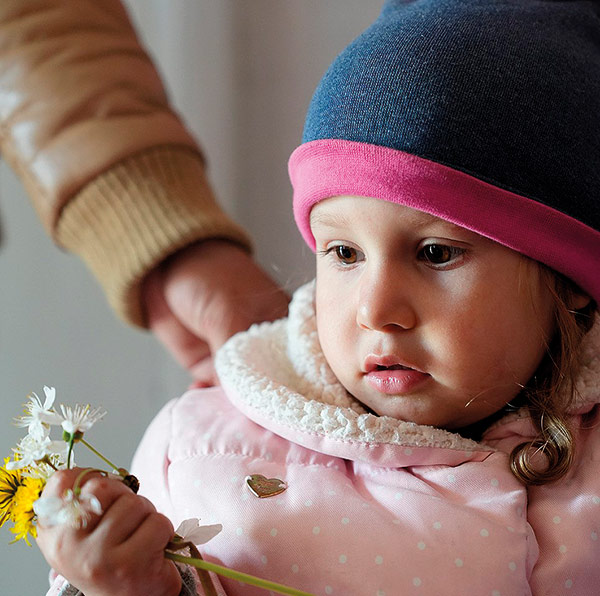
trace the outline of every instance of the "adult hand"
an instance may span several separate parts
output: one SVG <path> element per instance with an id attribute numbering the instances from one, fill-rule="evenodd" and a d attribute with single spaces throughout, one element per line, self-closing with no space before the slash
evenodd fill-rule
<path id="1" fill-rule="evenodd" d="M 158 513 L 149 500 L 135 494 L 119 480 L 108 477 L 101 477 L 97 472 L 89 472 L 80 480 L 81 494 L 79 498 L 85 503 L 92 495 L 98 500 L 102 510 L 102 514 L 91 513 L 85 527 L 75 528 L 66 524 L 46 526 L 43 517 L 39 520 L 37 542 L 48 563 L 59 573 L 88 596 L 176 596 L 180 592 L 181 578 L 174 564 L 164 557 L 164 550 L 174 534 L 173 526 L 166 517 Z M 54 473 L 44 488 L 42 498 L 62 498 L 67 490 L 72 488 L 82 469 L 75 468 Z"/>
<path id="2" fill-rule="evenodd" d="M 198 386 L 210 386 L 218 383 L 212 363 L 212 355 L 231 336 L 257 322 L 277 319 L 286 316 L 289 298 L 266 274 L 243 249 L 230 242 L 222 240 L 208 240 L 193 245 L 178 252 L 150 273 L 143 284 L 142 297 L 149 327 L 183 367 L 189 370 Z"/>

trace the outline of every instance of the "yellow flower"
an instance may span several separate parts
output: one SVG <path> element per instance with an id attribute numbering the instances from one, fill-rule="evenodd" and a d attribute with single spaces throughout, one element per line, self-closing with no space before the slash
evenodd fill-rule
<path id="1" fill-rule="evenodd" d="M 34 523 L 35 519 L 35 515 L 33 509 L 34 502 L 39 499 L 45 484 L 41 478 L 25 477 L 16 492 L 11 513 L 11 518 L 14 523 L 14 527 L 11 530 L 15 535 L 13 542 L 23 539 L 27 544 L 31 546 L 27 536 L 30 535 L 35 538 L 38 534 Z"/>
<path id="2" fill-rule="evenodd" d="M 8 519 L 14 523 L 11 530 L 15 535 L 13 542 L 23 539 L 30 546 L 28 535 L 36 537 L 35 516 L 33 509 L 34 502 L 39 499 L 45 484 L 45 480 L 41 478 L 27 477 L 22 474 L 20 469 L 12 470 L 5 468 L 10 458 L 6 458 L 4 466 L 0 467 L 0 528 Z"/>
<path id="3" fill-rule="evenodd" d="M 23 481 L 20 470 L 7 470 L 6 465 L 11 458 L 4 459 L 4 466 L 0 467 L 0 528 L 8 519 L 12 519 L 12 511 L 14 504 L 14 498 Z"/>

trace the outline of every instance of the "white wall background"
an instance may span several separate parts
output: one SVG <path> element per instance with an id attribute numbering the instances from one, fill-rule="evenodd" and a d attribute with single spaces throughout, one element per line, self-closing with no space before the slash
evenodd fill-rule
<path id="1" fill-rule="evenodd" d="M 210 177 L 223 205 L 254 236 L 259 262 L 291 290 L 312 276 L 312 256 L 295 229 L 291 213 L 291 190 L 287 177 L 287 158 L 300 141 L 304 115 L 315 86 L 333 57 L 376 17 L 383 0 L 127 0 L 127 4 L 141 36 L 162 73 L 173 102 L 203 146 L 208 157 Z M 57 250 L 45 235 L 17 179 L 4 163 L 0 165 L 0 210 L 3 241 L 0 250 L 0 366 L 1 390 L 0 455 L 7 455 L 22 433 L 10 424 L 30 390 L 41 394 L 44 383 L 57 386 L 59 401 L 100 403 L 109 411 L 105 421 L 93 429 L 89 438 L 114 460 L 127 465 L 144 428 L 161 405 L 184 391 L 189 380 L 149 334 L 123 326 L 112 314 L 92 277 L 78 260 Z M 37 549 L 21 544 L 8 546 L 9 531 L 0 532 L 1 593 L 34 596 L 45 594 L 47 567 Z"/>

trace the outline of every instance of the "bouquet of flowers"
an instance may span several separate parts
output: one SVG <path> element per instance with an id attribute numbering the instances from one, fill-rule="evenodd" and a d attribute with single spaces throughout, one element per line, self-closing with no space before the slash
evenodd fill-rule
<path id="1" fill-rule="evenodd" d="M 37 394 L 31 393 L 22 415 L 15 420 L 16 424 L 27 429 L 27 434 L 13 449 L 13 455 L 4 459 L 4 464 L 0 469 L 0 528 L 7 522 L 12 522 L 13 543 L 22 539 L 30 546 L 29 537 L 37 537 L 38 520 L 47 525 L 67 524 L 76 528 L 85 527 L 92 515 L 102 515 L 101 503 L 94 496 L 81 494 L 81 484 L 86 474 L 95 471 L 105 475 L 112 474 L 137 493 L 139 486 L 138 480 L 125 469 L 115 465 L 88 442 L 84 437 L 85 433 L 107 413 L 101 408 L 93 408 L 90 404 L 70 406 L 61 404 L 58 410 L 54 407 L 56 389 L 45 385 L 43 402 Z M 166 558 L 194 567 L 206 596 L 217 595 L 208 571 L 277 593 L 295 596 L 312 596 L 307 593 L 203 560 L 196 546 L 206 543 L 221 531 L 221 524 L 201 526 L 197 519 L 188 519 L 180 525 L 165 550 Z M 111 470 L 84 468 L 75 481 L 73 488 L 68 490 L 60 497 L 43 497 L 42 492 L 47 481 L 55 472 L 75 467 L 75 445 L 86 447 L 103 461 Z M 59 440 L 51 438 L 52 427 L 57 427 L 62 434 Z"/>

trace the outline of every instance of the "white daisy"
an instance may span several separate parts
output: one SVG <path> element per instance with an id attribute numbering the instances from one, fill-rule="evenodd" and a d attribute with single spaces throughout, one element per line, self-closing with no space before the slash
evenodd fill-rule
<path id="1" fill-rule="evenodd" d="M 48 458 L 54 463 L 58 464 L 66 458 L 66 443 L 62 441 L 52 441 L 48 436 L 40 437 L 33 435 L 28 435 L 21 439 L 13 451 L 15 455 L 14 460 L 7 463 L 6 467 L 11 470 L 29 467 L 35 467 L 38 462 Z"/>
<path id="2" fill-rule="evenodd" d="M 65 524 L 76 529 L 85 528 L 92 514 L 102 515 L 102 508 L 100 502 L 94 495 L 75 495 L 72 489 L 68 489 L 63 498 L 57 497 L 42 497 L 33 503 L 33 509 L 40 523 L 46 526 L 64 525 Z"/>
<path id="3" fill-rule="evenodd" d="M 28 396 L 30 400 L 25 406 L 25 414 L 14 421 L 18 427 L 28 427 L 28 434 L 40 438 L 47 436 L 51 424 L 61 424 L 62 418 L 54 411 L 53 406 L 56 394 L 56 390 L 52 387 L 44 386 L 45 400 L 43 404 L 37 394 L 33 392 Z"/>
<path id="4" fill-rule="evenodd" d="M 193 518 L 182 521 L 175 533 L 180 537 L 182 542 L 190 542 L 197 546 L 203 544 L 204 544 L 216 536 L 222 529 L 222 525 L 220 524 L 208 525 L 200 526 L 198 518 Z"/>
<path id="5" fill-rule="evenodd" d="M 62 418 L 61 425 L 64 431 L 72 435 L 78 432 L 84 433 L 88 430 L 98 421 L 103 418 L 106 412 L 103 408 L 99 407 L 91 409 L 90 404 L 84 405 L 66 406 L 61 404 L 60 407 L 62 414 Z"/>

